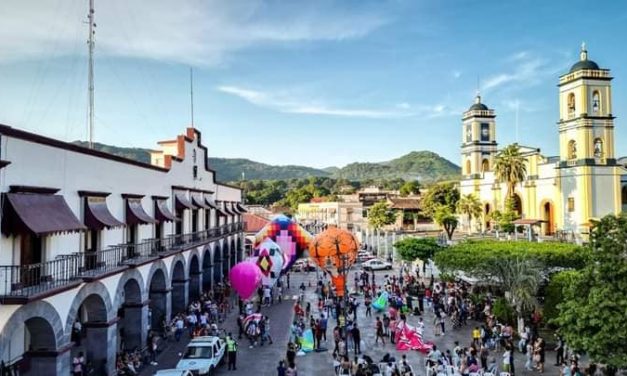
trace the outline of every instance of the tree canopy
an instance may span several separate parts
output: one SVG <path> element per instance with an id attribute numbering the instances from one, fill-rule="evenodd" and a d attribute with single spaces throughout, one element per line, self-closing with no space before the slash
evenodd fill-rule
<path id="1" fill-rule="evenodd" d="M 466 216 L 468 223 L 468 233 L 471 233 L 471 221 L 474 217 L 476 219 L 480 218 L 483 212 L 481 203 L 476 195 L 471 193 L 461 196 L 457 204 L 457 212 Z"/>
<path id="2" fill-rule="evenodd" d="M 434 217 L 437 208 L 441 206 L 445 206 L 449 208 L 450 212 L 455 213 L 457 202 L 459 201 L 460 195 L 459 191 L 454 183 L 448 183 L 441 183 L 433 185 L 427 192 L 422 199 L 421 204 L 423 213 L 430 217 Z"/>
<path id="3" fill-rule="evenodd" d="M 369 209 L 368 214 L 368 222 L 371 227 L 375 229 L 379 229 L 385 226 L 393 224 L 396 220 L 397 213 L 392 210 L 387 202 L 382 201 L 376 203 Z"/>
<path id="4" fill-rule="evenodd" d="M 399 192 L 401 197 L 405 197 L 411 195 L 415 195 L 420 193 L 420 185 L 418 181 L 414 180 L 410 181 L 408 181 L 403 184 L 400 188 Z"/>
<path id="5" fill-rule="evenodd" d="M 507 191 L 506 198 L 510 198 L 513 197 L 516 184 L 523 181 L 525 179 L 527 172 L 526 160 L 520 151 L 520 148 L 518 144 L 514 143 L 514 144 L 509 145 L 499 152 L 495 157 L 494 170 L 495 175 L 498 180 L 507 184 Z"/>
<path id="6" fill-rule="evenodd" d="M 441 246 L 437 242 L 435 238 L 428 237 L 426 238 L 408 237 L 395 243 L 394 246 L 397 250 L 402 260 L 411 262 L 417 259 L 424 261 L 432 259 L 436 252 L 440 250 Z"/>
<path id="7" fill-rule="evenodd" d="M 443 228 L 449 240 L 452 240 L 452 236 L 458 225 L 458 219 L 453 210 L 447 205 L 440 205 L 435 208 L 434 217 L 434 221 Z"/>
<path id="8" fill-rule="evenodd" d="M 593 227 L 591 234 L 591 262 L 572 279 L 570 284 L 564 288 L 564 302 L 558 305 L 559 314 L 555 321 L 560 327 L 560 331 L 569 346 L 577 350 L 587 352 L 593 360 L 616 368 L 625 367 L 627 362 L 627 217 L 606 216 Z"/>

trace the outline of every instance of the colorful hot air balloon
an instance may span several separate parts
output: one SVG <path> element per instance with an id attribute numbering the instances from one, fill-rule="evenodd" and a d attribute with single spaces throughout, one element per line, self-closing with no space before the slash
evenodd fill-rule
<path id="1" fill-rule="evenodd" d="M 249 299 L 260 285 L 262 278 L 262 273 L 258 266 L 254 262 L 248 261 L 244 261 L 235 265 L 229 272 L 229 280 L 234 289 L 242 299 Z"/>
<path id="2" fill-rule="evenodd" d="M 262 279 L 262 285 L 273 287 L 279 277 L 284 265 L 286 261 L 280 247 L 274 242 L 271 239 L 267 238 L 253 252 L 255 262 L 263 274 Z"/>
<path id="3" fill-rule="evenodd" d="M 345 230 L 330 226 L 327 230 L 317 235 L 310 244 L 309 251 L 309 256 L 317 262 L 319 266 L 331 274 L 332 280 L 338 296 L 343 296 L 345 292 L 344 289 L 345 280 L 342 271 L 347 270 L 355 263 L 359 246 L 353 234 Z"/>
<path id="4" fill-rule="evenodd" d="M 287 260 L 283 267 L 283 271 L 289 269 L 295 261 L 303 255 L 313 237 L 305 229 L 292 219 L 284 215 L 278 215 L 260 231 L 255 236 L 255 240 L 253 247 L 258 247 L 267 237 L 278 244 Z"/>

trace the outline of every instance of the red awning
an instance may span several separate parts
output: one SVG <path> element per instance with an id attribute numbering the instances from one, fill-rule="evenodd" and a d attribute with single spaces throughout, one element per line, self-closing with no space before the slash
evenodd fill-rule
<path id="1" fill-rule="evenodd" d="M 155 201 L 155 219 L 161 222 L 174 221 L 178 221 L 181 220 L 177 218 L 168 208 L 166 200 L 160 199 Z"/>
<path id="2" fill-rule="evenodd" d="M 141 203 L 141 199 L 131 199 L 127 199 L 126 214 L 126 223 L 129 225 L 146 224 L 150 224 L 158 222 L 145 212 Z"/>
<path id="3" fill-rule="evenodd" d="M 236 202 L 236 207 L 240 213 L 244 213 L 248 212 L 248 210 L 238 202 L 237 204 Z"/>
<path id="4" fill-rule="evenodd" d="M 186 196 L 184 193 L 175 193 L 175 202 L 176 208 L 180 210 L 187 209 L 196 209 L 196 208 L 192 203 Z"/>
<path id="5" fill-rule="evenodd" d="M 201 197 L 201 196 L 197 194 L 193 194 L 195 195 L 192 195 L 192 203 L 199 208 L 208 209 L 210 208 L 206 203 Z"/>
<path id="6" fill-rule="evenodd" d="M 87 197 L 85 211 L 85 225 L 89 228 L 95 230 L 101 230 L 105 228 L 110 228 L 124 226 L 124 223 L 116 219 L 109 210 L 107 206 L 105 197 Z"/>
<path id="7" fill-rule="evenodd" d="M 2 232 L 7 235 L 14 235 L 28 233 L 32 233 L 38 236 L 64 232 L 72 232 L 86 230 L 86 228 L 74 214 L 66 202 L 64 198 L 60 195 L 29 193 L 5 193 L 5 199 L 2 220 Z"/>

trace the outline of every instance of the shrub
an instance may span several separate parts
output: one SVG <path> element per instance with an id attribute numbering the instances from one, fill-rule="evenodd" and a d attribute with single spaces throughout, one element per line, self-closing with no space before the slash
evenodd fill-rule
<path id="1" fill-rule="evenodd" d="M 516 319 L 516 315 L 513 308 L 509 304 L 505 298 L 499 298 L 494 301 L 492 311 L 496 317 L 501 323 L 514 324 Z"/>
<path id="2" fill-rule="evenodd" d="M 579 272 L 570 270 L 555 273 L 551 275 L 550 280 L 545 290 L 544 311 L 544 316 L 547 322 L 551 323 L 554 319 L 558 317 L 559 313 L 558 305 L 564 301 L 564 295 L 565 289 L 573 283 Z"/>

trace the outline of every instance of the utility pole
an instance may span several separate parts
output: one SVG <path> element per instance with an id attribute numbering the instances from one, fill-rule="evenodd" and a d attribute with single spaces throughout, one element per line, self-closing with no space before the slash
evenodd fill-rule
<path id="1" fill-rule="evenodd" d="M 89 12 L 88 16 L 89 30 L 88 49 L 89 53 L 88 74 L 88 94 L 89 98 L 88 121 L 88 130 L 89 148 L 93 149 L 94 137 L 94 64 L 93 57 L 95 45 L 94 37 L 96 24 L 94 18 L 95 13 L 94 6 L 94 0 L 89 0 Z"/>

